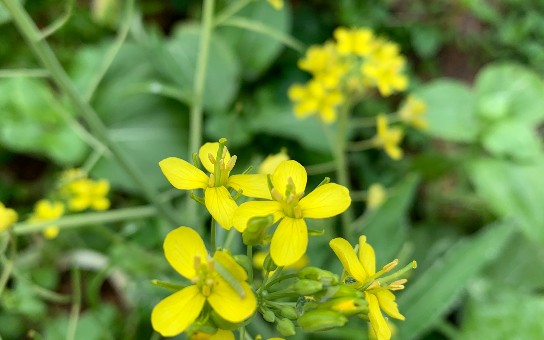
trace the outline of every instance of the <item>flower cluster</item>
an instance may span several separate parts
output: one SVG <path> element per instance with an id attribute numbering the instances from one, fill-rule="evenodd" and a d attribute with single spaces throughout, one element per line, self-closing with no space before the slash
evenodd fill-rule
<path id="1" fill-rule="evenodd" d="M 8 208 L 7 209 L 1 201 L 0 204 L 0 233 L 8 228 L 18 220 L 18 215 L 15 211 L 15 210 Z"/>

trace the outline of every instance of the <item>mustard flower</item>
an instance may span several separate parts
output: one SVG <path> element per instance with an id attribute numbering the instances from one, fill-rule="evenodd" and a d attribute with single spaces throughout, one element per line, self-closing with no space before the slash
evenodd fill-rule
<path id="1" fill-rule="evenodd" d="M 366 81 L 371 85 L 377 87 L 382 96 L 388 96 L 397 91 L 405 91 L 408 85 L 408 78 L 402 72 L 406 62 L 404 57 L 399 54 L 399 48 L 397 44 L 389 42 L 381 41 L 378 46 L 361 67 L 362 74 L 366 77 Z"/>
<path id="2" fill-rule="evenodd" d="M 2 202 L 0 202 L 0 233 L 8 228 L 18 220 L 18 216 L 14 209 L 6 208 Z"/>
<path id="3" fill-rule="evenodd" d="M 345 270 L 356 282 L 352 284 L 355 288 L 360 288 L 376 279 L 383 274 L 389 271 L 395 267 L 398 261 L 396 260 L 387 265 L 380 271 L 376 274 L 375 265 L 375 254 L 373 249 L 370 245 L 366 243 L 366 236 L 361 236 L 359 240 L 359 252 L 358 257 L 351 245 L 345 239 L 337 238 L 330 241 L 330 245 L 333 250 L 340 260 Z M 406 280 L 400 280 L 383 287 L 381 287 L 378 281 L 374 281 L 363 293 L 369 305 L 369 319 L 376 336 L 378 340 L 387 340 L 391 338 L 391 331 L 386 322 L 381 312 L 381 309 L 390 316 L 397 319 L 402 320 L 406 319 L 401 315 L 395 302 L 395 297 L 391 290 L 396 290 L 403 289 Z"/>
<path id="4" fill-rule="evenodd" d="M 283 161 L 290 160 L 290 158 L 287 153 L 287 149 L 283 148 L 282 149 L 279 153 L 275 154 L 271 154 L 266 157 L 260 165 L 258 169 L 258 173 L 267 175 L 268 174 L 272 175 L 277 166 Z"/>
<path id="5" fill-rule="evenodd" d="M 382 147 L 385 151 L 391 158 L 395 160 L 399 160 L 403 156 L 403 152 L 399 145 L 403 139 L 404 133 L 402 129 L 397 127 L 388 128 L 388 123 L 387 116 L 383 114 L 379 114 L 377 117 L 377 135 L 373 139 L 373 144 L 377 147 Z"/>
<path id="6" fill-rule="evenodd" d="M 387 193 L 385 188 L 380 184 L 379 183 L 375 183 L 371 185 L 370 186 L 368 190 L 367 201 L 366 199 L 367 208 L 373 210 L 378 209 L 385 201 L 387 197 Z"/>
<path id="7" fill-rule="evenodd" d="M 428 122 L 422 117 L 426 112 L 427 108 L 426 103 L 422 100 L 418 98 L 413 95 L 410 95 L 405 102 L 401 107 L 398 112 L 400 120 L 418 129 L 424 130 L 428 128 Z"/>
<path id="8" fill-rule="evenodd" d="M 253 314 L 256 309 L 256 299 L 247 281 L 247 275 L 244 269 L 227 253 L 219 251 L 214 254 L 213 258 L 209 256 L 203 241 L 196 231 L 186 227 L 179 227 L 168 234 L 164 243 L 165 257 L 172 267 L 180 274 L 191 281 L 193 285 L 186 287 L 164 299 L 154 307 L 151 317 L 152 327 L 163 336 L 174 336 L 181 333 L 198 318 L 206 303 L 222 318 L 230 322 L 236 323 L 241 322 Z M 240 283 L 244 292 L 242 297 L 216 270 L 216 264 L 220 264 Z"/>
<path id="9" fill-rule="evenodd" d="M 69 201 L 69 208 L 73 211 L 82 211 L 89 208 L 99 211 L 107 210 L 110 206 L 110 200 L 106 197 L 109 191 L 110 187 L 109 181 L 102 179 L 95 181 L 85 178 L 83 179 L 77 180 L 69 184 L 68 187 L 72 194 L 72 196 Z"/>
<path id="10" fill-rule="evenodd" d="M 354 54 L 365 57 L 374 51 L 377 45 L 375 37 L 371 29 L 366 28 L 348 29 L 344 27 L 337 27 L 333 33 L 333 35 L 337 42 L 337 49 L 339 53 L 343 55 Z"/>
<path id="11" fill-rule="evenodd" d="M 310 47 L 306 53 L 305 57 L 297 62 L 300 69 L 307 71 L 313 75 L 315 80 L 323 85 L 327 89 L 338 89 L 338 88 L 343 77 L 348 71 L 351 65 L 348 61 L 344 61 L 340 59 L 337 53 L 336 47 L 333 42 L 326 42 L 323 46 L 315 45 Z"/>
<path id="12" fill-rule="evenodd" d="M 182 159 L 172 157 L 162 160 L 159 164 L 163 173 L 171 184 L 178 189 L 185 190 L 203 189 L 205 193 L 205 205 L 212 216 L 223 228 L 230 230 L 233 225 L 232 218 L 237 205 L 227 188 L 232 188 L 238 191 L 242 190 L 245 196 L 257 198 L 270 198 L 266 175 L 261 174 L 251 175 L 229 175 L 235 164 L 237 157 L 230 155 L 225 145 L 221 156 L 216 158 L 219 148 L 219 143 L 206 143 L 199 149 L 199 158 L 206 170 L 210 172 L 209 176 L 196 167 Z"/>
<path id="13" fill-rule="evenodd" d="M 335 122 L 337 114 L 335 109 L 344 102 L 344 98 L 340 91 L 334 90 L 327 90 L 323 84 L 315 80 L 311 80 L 305 85 L 295 84 L 290 87 L 288 93 L 289 98 L 295 102 L 294 114 L 301 119 L 314 114 L 318 114 L 321 119 L 327 123 Z"/>
<path id="14" fill-rule="evenodd" d="M 272 201 L 255 201 L 244 203 L 234 213 L 234 225 L 236 229 L 242 232 L 246 227 L 248 220 L 255 216 L 262 216 L 273 214 L 275 221 L 281 220 L 271 240 L 270 252 L 273 261 L 279 266 L 286 266 L 297 262 L 305 253 L 308 242 L 308 231 L 304 218 L 325 218 L 335 216 L 345 211 L 352 204 L 348 189 L 338 184 L 330 183 L 320 186 L 304 197 L 307 180 L 306 170 L 298 162 L 291 160 L 280 163 L 271 178 L 273 186 L 271 191 Z"/>
<path id="15" fill-rule="evenodd" d="M 64 214 L 65 210 L 65 206 L 62 202 L 56 201 L 51 201 L 44 199 L 37 202 L 34 208 L 34 212 L 32 216 L 29 220 L 31 222 L 55 220 L 59 218 Z M 43 233 L 46 238 L 51 239 L 56 238 L 59 233 L 59 228 L 54 225 L 50 225 L 45 229 Z"/>

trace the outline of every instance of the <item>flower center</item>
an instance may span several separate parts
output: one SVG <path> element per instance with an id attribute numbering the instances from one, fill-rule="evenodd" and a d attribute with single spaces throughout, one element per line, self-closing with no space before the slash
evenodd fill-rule
<path id="1" fill-rule="evenodd" d="M 214 277 L 216 276 L 215 268 L 215 264 L 214 259 L 210 258 L 206 261 L 202 261 L 201 256 L 197 254 L 194 258 L 194 267 L 196 271 L 196 274 L 191 280 L 201 291 L 204 296 L 207 297 L 211 294 L 212 289 L 215 283 Z"/>
<path id="2" fill-rule="evenodd" d="M 231 156 L 230 160 L 226 161 L 226 157 L 228 149 L 225 145 L 226 139 L 221 139 L 219 142 L 219 147 L 217 155 L 215 156 L 208 152 L 208 157 L 210 161 L 214 166 L 214 173 L 210 175 L 208 186 L 211 187 L 219 187 L 224 185 L 227 183 L 230 172 L 235 165 L 237 159 L 236 155 Z"/>
<path id="3" fill-rule="evenodd" d="M 300 200 L 304 195 L 303 191 L 296 193 L 296 187 L 292 178 L 288 176 L 288 183 L 286 187 L 285 195 L 283 195 L 278 191 L 274 188 L 270 191 L 273 198 L 281 204 L 283 210 L 285 215 L 292 218 L 302 218 L 302 214 L 298 204 Z"/>

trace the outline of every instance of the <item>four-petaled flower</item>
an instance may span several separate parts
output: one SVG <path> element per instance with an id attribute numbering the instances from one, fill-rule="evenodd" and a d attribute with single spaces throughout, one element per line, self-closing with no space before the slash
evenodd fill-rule
<path id="1" fill-rule="evenodd" d="M 388 123 L 387 116 L 383 114 L 379 114 L 377 117 L 377 132 L 376 136 L 372 140 L 373 144 L 377 147 L 382 147 L 385 151 L 391 158 L 395 160 L 399 160 L 403 156 L 403 152 L 399 145 L 403 139 L 404 133 L 402 129 L 398 127 L 389 128 Z"/>
<path id="2" fill-rule="evenodd" d="M 306 250 L 308 242 L 308 231 L 304 218 L 325 218 L 334 216 L 343 212 L 350 206 L 351 202 L 348 189 L 340 185 L 332 183 L 325 184 L 317 188 L 303 198 L 307 180 L 307 172 L 297 161 L 282 161 L 276 169 L 272 177 L 273 188 L 271 191 L 272 201 L 255 201 L 244 203 L 234 213 L 234 225 L 237 230 L 242 231 L 246 228 L 246 224 L 251 217 L 273 214 L 275 221 L 281 220 L 271 240 L 270 252 L 273 260 L 278 266 L 286 266 L 295 262 L 303 256 Z"/>
<path id="3" fill-rule="evenodd" d="M 28 220 L 32 222 L 42 221 L 55 220 L 59 218 L 64 214 L 65 210 L 65 206 L 62 202 L 56 201 L 51 201 L 44 199 L 37 202 L 35 206 L 33 216 Z M 54 225 L 49 225 L 43 232 L 44 236 L 50 239 L 56 238 L 59 233 L 59 228 Z"/>
<path id="4" fill-rule="evenodd" d="M 209 256 L 202 239 L 196 231 L 186 227 L 179 227 L 168 234 L 164 243 L 165 257 L 173 268 L 180 274 L 193 282 L 193 285 L 188 286 L 164 299 L 153 309 L 151 317 L 153 328 L 164 336 L 174 336 L 182 332 L 192 323 L 196 320 L 207 302 L 220 317 L 230 322 L 237 323 L 243 321 L 254 313 L 256 309 L 256 299 L 247 281 L 247 274 L 243 268 L 235 262 L 233 258 L 225 252 L 219 251 L 215 252 L 213 258 Z M 236 279 L 243 289 L 243 295 L 236 291 L 215 269 L 219 264 Z"/>

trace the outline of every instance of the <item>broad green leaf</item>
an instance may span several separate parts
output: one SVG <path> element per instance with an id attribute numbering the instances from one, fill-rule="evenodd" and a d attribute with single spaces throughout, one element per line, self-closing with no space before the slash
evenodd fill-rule
<path id="1" fill-rule="evenodd" d="M 443 257 L 439 259 L 424 273 L 419 273 L 415 269 L 414 276 L 419 276 L 406 284 L 406 290 L 399 293 L 398 302 L 401 313 L 406 317 L 406 321 L 401 323 L 399 328 L 400 338 L 408 340 L 415 339 L 434 325 L 454 304 L 462 294 L 465 286 L 478 274 L 485 264 L 494 259 L 504 246 L 513 230 L 510 222 L 505 221 L 491 224 L 474 237 L 461 240 L 450 249 Z"/>
<path id="2" fill-rule="evenodd" d="M 387 199 L 380 208 L 374 211 L 369 211 L 353 222 L 352 228 L 357 232 L 357 236 L 366 234 L 368 243 L 375 249 L 378 267 L 384 265 L 392 260 L 397 254 L 405 240 L 408 229 L 408 224 L 407 213 L 414 197 L 416 189 L 420 179 L 418 175 L 414 174 L 410 174 L 389 193 Z"/>
<path id="3" fill-rule="evenodd" d="M 540 154 L 542 148 L 533 128 L 522 123 L 518 120 L 506 119 L 498 122 L 492 126 L 486 132 L 482 138 L 482 144 L 487 150 L 496 156 L 501 157 L 509 157 L 521 161 L 530 161 Z"/>
<path id="4" fill-rule="evenodd" d="M 418 89 L 415 94 L 426 102 L 427 106 L 427 112 L 426 117 L 429 123 L 429 128 L 426 132 L 435 137 L 456 142 L 475 142 L 480 129 L 478 120 L 475 111 L 475 100 L 470 88 L 463 83 L 451 80 L 440 79 L 431 82 Z"/>
<path id="5" fill-rule="evenodd" d="M 533 241 L 544 242 L 544 210 L 542 206 L 544 199 L 544 158 L 536 158 L 530 165 L 521 165 L 493 159 L 484 158 L 473 162 L 468 165 L 469 175 L 476 188 L 477 193 L 486 200 L 492 209 L 497 215 L 514 217 L 528 237 Z"/>

